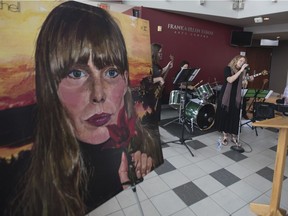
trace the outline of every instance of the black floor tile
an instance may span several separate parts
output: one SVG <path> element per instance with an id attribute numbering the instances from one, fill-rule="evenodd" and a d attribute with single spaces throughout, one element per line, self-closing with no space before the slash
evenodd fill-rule
<path id="1" fill-rule="evenodd" d="M 258 174 L 268 180 L 272 182 L 273 182 L 273 177 L 274 173 L 273 169 L 269 168 L 270 167 L 266 167 L 256 172 Z M 287 179 L 286 175 L 285 177 L 284 175 L 283 180 Z"/>
<path id="2" fill-rule="evenodd" d="M 242 160 L 247 158 L 248 157 L 236 151 L 231 150 L 229 151 L 228 151 L 222 154 L 224 155 L 237 162 L 238 162 Z"/>
<path id="3" fill-rule="evenodd" d="M 270 127 L 264 129 L 271 131 L 272 132 L 278 133 L 279 131 L 279 129 L 277 128 L 268 128 Z"/>
<path id="4" fill-rule="evenodd" d="M 198 187 L 192 182 L 189 182 L 185 184 L 177 187 L 172 190 L 181 198 L 181 200 L 188 206 L 189 206 L 207 197 L 207 195 Z"/>
<path id="5" fill-rule="evenodd" d="M 276 152 L 277 150 L 277 145 L 274 146 L 270 148 L 270 149 Z"/>
<path id="6" fill-rule="evenodd" d="M 239 178 L 225 169 L 224 168 L 219 170 L 218 170 L 212 173 L 210 173 L 210 175 L 222 184 L 227 187 L 239 181 L 241 179 Z"/>
<path id="7" fill-rule="evenodd" d="M 208 146 L 204 144 L 198 140 L 190 140 L 192 141 L 188 141 L 185 143 L 191 147 L 196 150 L 204 147 L 206 147 Z"/>
<path id="8" fill-rule="evenodd" d="M 164 163 L 155 169 L 155 172 L 159 175 L 172 171 L 176 169 L 172 164 L 165 159 L 164 158 Z"/>
<path id="9" fill-rule="evenodd" d="M 270 148 L 270 149 L 276 152 L 277 152 L 277 145 L 274 146 Z M 286 155 L 288 156 L 288 150 Z"/>
<path id="10" fill-rule="evenodd" d="M 166 143 L 161 143 L 161 147 L 164 148 L 171 147 Z"/>

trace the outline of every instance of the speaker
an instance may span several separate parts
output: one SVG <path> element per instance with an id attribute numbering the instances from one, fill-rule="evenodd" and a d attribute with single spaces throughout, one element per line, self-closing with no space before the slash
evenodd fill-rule
<path id="1" fill-rule="evenodd" d="M 133 16 L 139 18 L 140 16 L 140 10 L 136 9 L 133 9 L 132 12 Z"/>
<path id="2" fill-rule="evenodd" d="M 274 104 L 265 102 L 254 102 L 253 107 L 253 116 L 255 120 L 261 120 L 273 118 L 275 117 L 275 111 L 274 113 L 275 106 Z"/>

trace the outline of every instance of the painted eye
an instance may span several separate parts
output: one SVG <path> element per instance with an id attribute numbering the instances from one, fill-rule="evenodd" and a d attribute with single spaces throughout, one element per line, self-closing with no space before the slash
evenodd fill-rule
<path id="1" fill-rule="evenodd" d="M 118 70 L 114 68 L 112 68 L 108 69 L 105 73 L 105 75 L 111 78 L 114 78 L 118 76 L 119 74 Z"/>
<path id="2" fill-rule="evenodd" d="M 80 70 L 75 70 L 77 69 L 70 71 L 68 75 L 69 77 L 75 79 L 79 79 L 86 76 L 87 74 L 87 73 Z"/>

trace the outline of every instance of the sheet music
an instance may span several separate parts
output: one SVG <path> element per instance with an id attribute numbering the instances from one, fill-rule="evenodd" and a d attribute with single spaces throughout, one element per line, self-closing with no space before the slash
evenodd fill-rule
<path id="1" fill-rule="evenodd" d="M 188 81 L 193 81 L 194 79 L 197 75 L 201 69 L 202 68 L 198 68 L 198 70 L 197 68 L 189 78 Z"/>
<path id="2" fill-rule="evenodd" d="M 178 73 L 176 77 L 173 82 L 173 84 L 175 84 L 179 77 L 182 72 L 183 68 L 181 68 L 181 69 Z"/>
<path id="3" fill-rule="evenodd" d="M 273 92 L 273 90 L 270 90 L 268 94 L 266 95 L 265 99 L 268 99 L 271 95 Z"/>
<path id="4" fill-rule="evenodd" d="M 186 69 L 181 68 L 173 82 L 173 84 L 176 84 L 180 82 L 185 82 L 192 81 L 196 76 L 200 70 L 199 68 L 193 69 L 192 68 Z"/>
<path id="5" fill-rule="evenodd" d="M 241 91 L 241 95 L 245 97 L 250 97 L 263 98 L 268 99 L 271 95 L 273 92 L 273 90 L 269 90 L 253 89 L 242 89 Z"/>

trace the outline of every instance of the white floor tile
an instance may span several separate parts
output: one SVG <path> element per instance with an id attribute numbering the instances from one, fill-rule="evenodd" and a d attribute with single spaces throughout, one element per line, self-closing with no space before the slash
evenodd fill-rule
<path id="1" fill-rule="evenodd" d="M 213 200 L 210 198 L 208 197 L 190 206 L 190 209 L 198 216 L 229 216 L 229 213 L 227 212 L 221 207 Z"/>
<path id="2" fill-rule="evenodd" d="M 147 198 L 146 194 L 144 193 L 139 185 L 136 186 L 136 191 L 135 193 L 132 189 L 128 189 L 124 191 L 123 191 L 116 196 L 117 199 L 121 207 L 121 208 L 125 208 L 129 206 L 133 205 L 138 202 L 138 199 L 141 201 L 146 200 Z M 135 196 L 138 196 L 138 198 L 137 197 Z"/>
<path id="3" fill-rule="evenodd" d="M 217 155 L 211 158 L 210 159 L 215 162 L 215 163 L 219 165 L 223 168 L 224 168 L 230 165 L 235 163 L 235 161 L 229 158 L 222 154 L 218 154 L 220 155 Z"/>
<path id="4" fill-rule="evenodd" d="M 185 167 L 180 168 L 179 170 L 187 177 L 192 181 L 193 180 L 201 177 L 205 175 L 207 175 L 207 173 L 206 173 L 200 168 L 196 165 L 193 164 Z"/>
<path id="5" fill-rule="evenodd" d="M 226 167 L 225 169 L 232 173 L 233 174 L 241 179 L 242 179 L 252 174 L 254 172 L 250 170 L 245 167 L 244 167 L 238 163 L 235 163 L 231 165 Z"/>
<path id="6" fill-rule="evenodd" d="M 146 200 L 142 202 L 141 201 L 140 207 L 138 203 L 134 205 L 124 209 L 125 216 L 140 216 L 144 215 L 151 216 L 160 216 L 159 212 L 157 210 L 153 205 L 150 200 Z"/>
<path id="7" fill-rule="evenodd" d="M 142 182 L 140 185 L 140 186 L 143 191 L 147 196 L 149 198 L 153 197 L 154 196 L 170 190 L 169 186 L 158 176 L 157 176 L 155 177 L 154 177 Z"/>
<path id="8" fill-rule="evenodd" d="M 198 215 L 194 214 L 188 207 L 184 209 L 179 211 L 174 214 L 170 215 L 173 216 L 196 216 Z"/>
<path id="9" fill-rule="evenodd" d="M 160 178 L 172 189 L 182 185 L 188 183 L 190 180 L 178 170 L 174 170 L 167 173 L 161 175 Z"/>
<path id="10" fill-rule="evenodd" d="M 255 213 L 252 212 L 250 208 L 250 204 L 246 205 L 242 208 L 231 215 L 232 216 L 255 216 Z"/>
<path id="11" fill-rule="evenodd" d="M 240 166 L 241 165 L 246 168 L 254 172 L 256 172 L 264 168 L 265 166 L 265 165 L 258 161 L 256 161 L 251 157 L 252 158 L 247 158 L 238 162 Z"/>
<path id="12" fill-rule="evenodd" d="M 209 196 L 212 194 L 225 188 L 225 186 L 219 182 L 209 175 L 207 175 L 193 181 L 194 185 L 195 184 L 204 192 Z"/>
<path id="13" fill-rule="evenodd" d="M 222 168 L 222 167 L 211 160 L 210 159 L 206 159 L 206 160 L 201 161 L 195 164 L 202 169 L 207 173 L 211 173 Z"/>
<path id="14" fill-rule="evenodd" d="M 231 214 L 238 210 L 247 204 L 246 202 L 245 202 L 241 199 L 234 193 L 228 189 L 226 188 L 210 196 L 213 200 L 229 213 Z"/>
<path id="15" fill-rule="evenodd" d="M 172 191 L 168 191 L 159 195 L 155 196 L 150 199 L 153 204 L 162 216 L 167 216 L 175 213 L 186 207 L 185 203 Z"/>
<path id="16" fill-rule="evenodd" d="M 268 190 L 272 188 L 272 182 L 271 182 L 268 180 L 255 173 L 243 179 L 246 182 L 259 191 L 263 193 L 267 192 Z"/>
<path id="17" fill-rule="evenodd" d="M 165 159 L 179 155 L 180 155 L 180 153 L 176 151 L 175 150 L 175 149 L 168 147 L 170 148 L 162 148 L 163 156 Z"/>
<path id="18" fill-rule="evenodd" d="M 198 163 L 196 162 L 202 161 L 206 159 L 206 157 L 205 157 L 196 150 L 191 149 L 192 152 L 194 156 L 190 155 L 192 154 L 188 152 L 184 154 L 183 153 L 183 157 L 184 157 L 189 160 L 193 163 Z"/>
<path id="19" fill-rule="evenodd" d="M 262 193 L 244 181 L 239 181 L 232 185 L 227 188 L 229 189 L 237 195 L 243 200 L 249 203 L 253 200 L 260 196 Z"/>
<path id="20" fill-rule="evenodd" d="M 106 215 L 114 213 L 119 211 L 121 208 L 116 198 L 117 197 L 113 197 L 113 198 L 106 202 L 102 205 L 88 214 L 88 216 L 106 216 Z"/>
<path id="21" fill-rule="evenodd" d="M 206 147 L 198 149 L 197 148 L 197 152 L 201 154 L 204 158 L 210 158 L 215 156 L 219 154 L 219 151 L 217 151 L 216 146 L 216 144 L 213 148 L 209 147 Z"/>
<path id="22" fill-rule="evenodd" d="M 180 168 L 188 165 L 191 164 L 191 161 L 190 161 L 184 157 L 182 156 L 184 155 L 179 155 L 172 157 L 166 159 L 174 166 L 174 167 L 178 169 Z"/>

